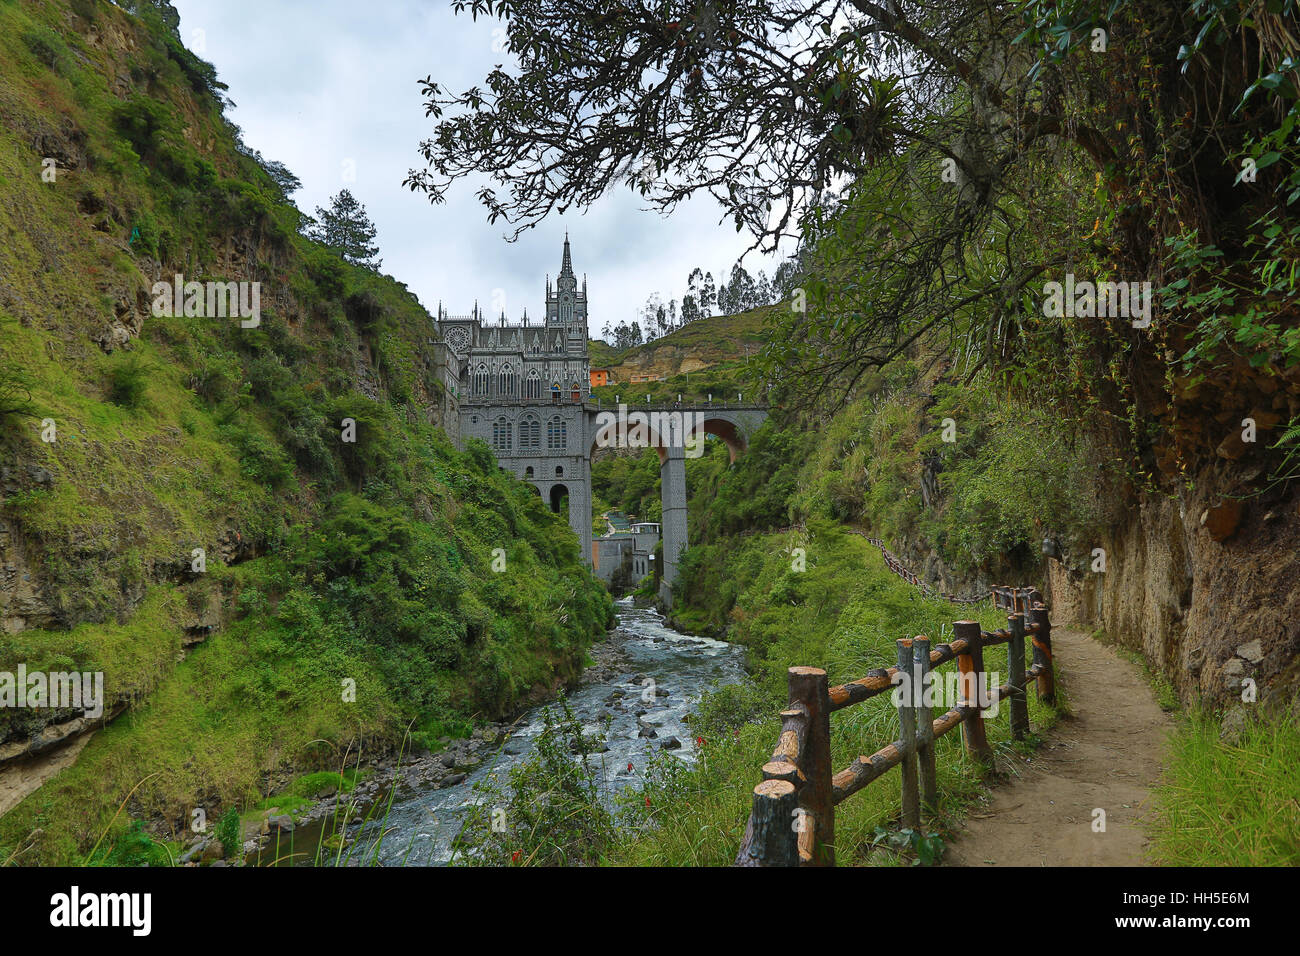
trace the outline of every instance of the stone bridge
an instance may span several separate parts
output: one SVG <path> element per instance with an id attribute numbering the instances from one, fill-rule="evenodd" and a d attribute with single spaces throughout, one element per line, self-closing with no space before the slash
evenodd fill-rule
<path id="1" fill-rule="evenodd" d="M 765 404 L 717 403 L 603 406 L 586 402 L 585 409 L 587 459 L 585 507 L 576 507 L 570 497 L 570 522 L 581 538 L 585 560 L 591 561 L 592 544 L 591 525 L 590 458 L 600 448 L 655 448 L 660 459 L 663 549 L 660 598 L 668 602 L 676 580 L 681 551 L 687 546 L 687 505 L 685 460 L 703 455 L 705 438 L 710 435 L 726 444 L 732 463 L 747 450 L 751 436 L 768 417 Z"/>
<path id="2" fill-rule="evenodd" d="M 680 554 L 687 543 L 685 460 L 703 455 L 705 438 L 709 434 L 726 443 L 732 462 L 747 449 L 751 437 L 767 416 L 766 405 L 731 402 L 613 405 L 578 400 L 576 391 L 570 402 L 557 392 L 550 402 L 519 398 L 466 401 L 459 408 L 460 438 L 477 437 L 493 448 L 500 468 L 531 484 L 555 512 L 567 498 L 569 524 L 579 538 L 583 557 L 590 565 L 593 550 L 591 468 L 592 455 L 601 448 L 656 448 L 660 459 L 663 548 L 660 596 L 667 600 L 676 581 Z"/>

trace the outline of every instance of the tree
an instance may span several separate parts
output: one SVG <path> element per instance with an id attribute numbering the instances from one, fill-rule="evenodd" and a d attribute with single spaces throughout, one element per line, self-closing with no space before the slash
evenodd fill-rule
<path id="1" fill-rule="evenodd" d="M 688 293 L 683 296 L 681 311 L 681 323 L 684 325 L 695 321 L 701 317 L 695 294 Z"/>
<path id="2" fill-rule="evenodd" d="M 651 341 L 665 333 L 665 311 L 658 293 L 653 293 L 648 298 L 641 312 L 641 325 L 645 331 L 645 341 Z"/>
<path id="3" fill-rule="evenodd" d="M 773 299 L 782 300 L 787 299 L 792 295 L 795 288 L 799 286 L 801 270 L 799 256 L 795 256 L 785 260 L 778 265 L 774 273 L 771 286 Z"/>
<path id="4" fill-rule="evenodd" d="M 729 280 L 723 287 L 726 291 L 725 299 L 727 308 L 722 307 L 722 289 L 719 290 L 719 311 L 725 314 L 735 314 L 753 308 L 757 305 L 755 285 L 753 278 L 739 261 L 733 265 Z"/>
<path id="5" fill-rule="evenodd" d="M 317 221 L 310 225 L 308 235 L 339 253 L 345 261 L 377 272 L 383 262 L 377 258 L 378 247 L 373 245 L 377 230 L 368 217 L 365 207 L 345 188 L 333 198 L 329 210 L 317 206 L 316 213 Z"/>
<path id="6" fill-rule="evenodd" d="M 1266 314 L 1300 310 L 1300 285 L 1285 264 L 1300 257 L 1293 205 L 1300 197 L 1300 56 L 1294 30 L 1297 0 L 1242 4 L 1223 0 L 1029 0 L 1011 5 L 962 0 L 726 0 L 672 7 L 621 0 L 457 0 L 457 10 L 503 17 L 518 69 L 492 71 L 484 84 L 456 96 L 425 79 L 426 111 L 437 124 L 406 184 L 438 203 L 459 179 L 487 174 L 493 182 L 478 191 L 490 221 L 505 218 L 517 236 L 552 213 L 584 208 L 622 184 L 664 213 L 703 190 L 766 252 L 790 236 L 809 246 L 810 264 L 799 276 L 808 304 L 770 344 L 764 360 L 818 400 L 834 382 L 846 396 L 862 375 L 927 338 L 967 361 L 1077 390 L 1053 397 L 1063 406 L 1105 404 L 1111 419 L 1128 422 L 1140 455 L 1152 442 L 1144 421 L 1178 432 L 1191 402 L 1201 418 L 1229 420 L 1239 405 L 1264 401 L 1300 344 L 1249 310 L 1267 286 Z M 1169 284 L 1180 309 L 1147 330 L 1095 316 L 1044 317 L 1045 282 L 1084 265 L 1097 276 Z M 1259 380 L 1247 395 L 1173 385 L 1168 355 L 1190 379 L 1215 370 Z M 1238 295 L 1251 354 L 1235 354 L 1227 343 L 1241 340 L 1205 288 Z M 1101 397 L 1090 387 L 1099 369 L 1109 378 Z M 1167 459 L 1159 467 L 1176 476 L 1179 460 Z"/>
<path id="7" fill-rule="evenodd" d="M 701 316 L 707 318 L 712 316 L 717 303 L 717 296 L 713 275 L 709 272 L 705 274 L 699 297 L 699 304 Z"/>
<path id="8" fill-rule="evenodd" d="M 639 324 L 632 322 L 622 322 L 613 329 L 613 344 L 616 349 L 623 350 L 635 347 L 642 344 L 642 330 Z"/>
<path id="9" fill-rule="evenodd" d="M 248 146 L 243 142 L 241 137 L 237 135 L 236 150 L 241 154 L 251 159 L 261 167 L 271 180 L 279 191 L 283 199 L 287 201 L 291 195 L 302 187 L 301 181 L 285 164 L 265 158 L 259 151 Z"/>

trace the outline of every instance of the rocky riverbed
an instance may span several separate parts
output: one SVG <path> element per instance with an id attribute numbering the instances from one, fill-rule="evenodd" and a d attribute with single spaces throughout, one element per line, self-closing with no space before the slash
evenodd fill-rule
<path id="1" fill-rule="evenodd" d="M 483 725 L 468 739 L 447 741 L 443 752 L 407 758 L 386 757 L 368 764 L 372 772 L 349 793 L 322 791 L 309 809 L 291 815 L 271 813 L 245 835 L 245 859 L 250 864 L 308 865 L 319 859 L 353 865 L 441 865 L 449 861 L 465 808 L 480 798 L 472 785 L 489 772 L 504 780 L 512 766 L 530 757 L 542 727 L 543 703 L 512 721 Z M 606 640 L 590 648 L 591 663 L 567 699 L 588 732 L 604 734 L 604 750 L 592 758 L 602 774 L 603 790 L 611 800 L 624 787 L 638 786 L 652 748 L 671 750 L 684 761 L 694 760 L 695 746 L 688 719 L 701 694 L 716 682 L 729 683 L 742 679 L 741 649 L 720 641 L 671 631 L 657 611 L 635 607 L 626 598 L 618 604 L 619 624 Z M 196 862 L 217 849 L 196 844 L 186 854 Z"/>

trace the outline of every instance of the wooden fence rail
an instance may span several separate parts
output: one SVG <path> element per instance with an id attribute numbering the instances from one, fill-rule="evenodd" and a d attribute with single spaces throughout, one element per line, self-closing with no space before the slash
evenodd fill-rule
<path id="1" fill-rule="evenodd" d="M 935 808 L 937 792 L 934 741 L 960 726 L 967 754 L 987 765 L 993 756 L 985 735 L 983 711 L 996 702 L 1007 701 L 1012 737 L 1021 740 L 1029 729 L 1026 688 L 1034 680 L 1040 700 L 1052 702 L 1054 694 L 1049 615 L 1035 588 L 992 588 L 993 606 L 1010 610 L 1007 628 L 984 632 L 977 621 L 955 621 L 953 641 L 932 646 L 927 636 L 897 640 L 897 665 L 872 671 L 858 680 L 831 688 L 825 671 L 814 667 L 791 667 L 788 672 L 789 706 L 781 712 L 782 728 L 771 760 L 762 767 L 763 781 L 754 788 L 751 813 L 735 866 L 825 866 L 835 864 L 834 807 L 895 767 L 901 765 L 903 825 L 919 829 L 922 807 Z M 830 714 L 894 689 L 896 684 L 902 685 L 894 700 L 899 713 L 900 738 L 835 773 L 830 762 Z M 958 698 L 954 707 L 936 716 L 930 713 L 929 698 L 922 693 L 931 679 L 926 674 L 951 661 L 956 661 Z M 1003 686 L 985 691 L 984 649 L 1007 643 L 1009 679 Z M 1025 637 L 1032 640 L 1032 665 L 1025 667 Z"/>
<path id="2" fill-rule="evenodd" d="M 888 569 L 921 590 L 925 595 L 945 599 L 951 603 L 967 605 L 981 603 L 988 598 L 987 593 L 979 594 L 969 598 L 964 598 L 954 594 L 938 591 L 905 566 L 885 545 L 881 539 L 875 538 L 858 531 L 852 531 L 879 549 Z"/>

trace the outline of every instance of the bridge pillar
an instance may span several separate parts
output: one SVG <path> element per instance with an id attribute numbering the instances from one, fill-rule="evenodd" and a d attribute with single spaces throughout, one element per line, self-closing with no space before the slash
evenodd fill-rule
<path id="1" fill-rule="evenodd" d="M 671 592 L 676 582 L 680 554 L 687 544 L 687 507 L 685 461 L 685 451 L 681 442 L 669 442 L 661 467 L 661 484 L 663 559 L 660 599 L 667 604 L 671 599 Z"/>
<path id="2" fill-rule="evenodd" d="M 584 478 L 579 487 L 571 490 L 569 517 L 571 527 L 579 537 L 582 557 L 588 566 L 592 565 L 593 540 L 592 529 L 592 492 L 590 470 L 590 461 L 586 459 L 583 463 Z M 578 500 L 573 497 L 576 491 Z"/>

